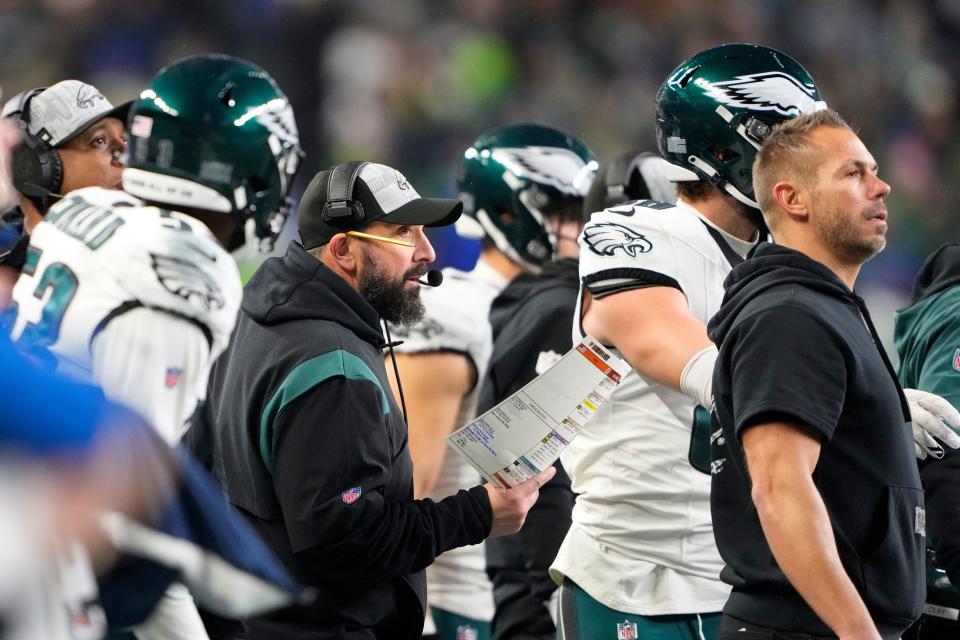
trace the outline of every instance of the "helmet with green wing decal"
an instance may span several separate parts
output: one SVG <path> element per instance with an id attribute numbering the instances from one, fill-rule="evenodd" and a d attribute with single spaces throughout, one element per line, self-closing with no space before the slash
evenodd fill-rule
<path id="1" fill-rule="evenodd" d="M 775 124 L 826 107 L 812 78 L 800 64 L 784 53 L 764 46 L 749 44 L 726 44 L 697 54 L 685 61 L 670 74 L 656 95 L 658 149 L 670 166 L 669 178 L 674 181 L 706 180 L 728 195 L 753 208 L 758 208 L 752 186 L 752 165 L 759 146 Z"/>
<path id="2" fill-rule="evenodd" d="M 289 211 L 287 196 L 302 154 L 295 119 L 289 100 L 266 71 L 251 62 L 225 55 L 201 55 L 183 59 L 160 70 L 132 106 L 128 118 L 128 161 L 123 177 L 123 190 L 148 200 L 165 204 L 235 216 L 241 224 L 251 217 L 262 244 L 271 246 Z"/>
<path id="3" fill-rule="evenodd" d="M 464 153 L 458 179 L 459 198 L 464 202 L 464 215 L 457 222 L 457 232 L 468 237 L 487 237 L 498 249 L 516 263 L 528 269 L 534 269 L 554 256 L 555 244 L 547 220 L 554 215 L 566 218 L 580 217 L 583 199 L 589 188 L 597 167 L 593 154 L 579 139 L 553 128 L 536 124 L 514 124 L 496 128 L 481 135 Z"/>

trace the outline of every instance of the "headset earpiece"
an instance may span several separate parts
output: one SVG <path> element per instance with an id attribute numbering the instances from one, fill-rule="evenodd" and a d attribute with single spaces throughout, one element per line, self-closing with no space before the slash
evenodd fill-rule
<path id="1" fill-rule="evenodd" d="M 357 177 L 363 166 L 368 163 L 361 161 L 351 161 L 336 166 L 331 172 L 328 180 L 327 193 L 327 201 L 321 213 L 323 221 L 333 226 L 346 226 L 365 221 L 365 214 L 362 203 L 353 199 L 353 192 Z"/>
<path id="2" fill-rule="evenodd" d="M 28 198 L 37 206 L 41 213 L 46 213 L 50 197 L 59 194 L 63 180 L 63 168 L 61 159 L 55 148 L 29 132 L 30 118 L 30 102 L 36 96 L 45 91 L 47 87 L 38 87 L 19 94 L 19 103 L 15 110 L 9 113 L 8 117 L 15 121 L 21 130 L 21 140 L 12 151 L 11 162 L 11 171 L 14 185 L 17 191 Z"/>
<path id="3" fill-rule="evenodd" d="M 25 131 L 20 142 L 12 151 L 11 170 L 14 185 L 18 192 L 32 199 L 39 198 L 45 200 L 51 195 L 59 194 L 63 179 L 63 171 L 62 162 L 58 153 L 55 149 Z"/>

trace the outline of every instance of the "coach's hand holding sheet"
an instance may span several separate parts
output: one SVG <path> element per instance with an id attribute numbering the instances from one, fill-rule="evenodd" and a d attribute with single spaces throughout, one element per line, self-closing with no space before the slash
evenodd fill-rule
<path id="1" fill-rule="evenodd" d="M 500 488 L 491 483 L 487 483 L 483 486 L 487 489 L 493 514 L 493 520 L 489 536 L 496 537 L 516 533 L 523 526 L 527 513 L 536 502 L 539 496 L 539 489 L 552 479 L 556 473 L 556 468 L 551 466 L 544 471 L 511 488 Z"/>

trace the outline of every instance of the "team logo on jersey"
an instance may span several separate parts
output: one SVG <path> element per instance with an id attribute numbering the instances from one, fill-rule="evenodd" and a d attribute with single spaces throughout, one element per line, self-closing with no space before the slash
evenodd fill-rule
<path id="1" fill-rule="evenodd" d="M 637 623 L 626 620 L 622 623 L 617 623 L 617 640 L 635 640 L 638 638 L 637 627 Z"/>
<path id="2" fill-rule="evenodd" d="M 711 446 L 724 446 L 726 441 L 723 433 L 722 429 L 717 429 L 711 434 L 710 441 Z"/>
<path id="3" fill-rule="evenodd" d="M 785 117 L 794 117 L 804 113 L 809 113 L 825 107 L 824 103 L 815 100 L 815 88 L 801 83 L 791 75 L 778 71 L 739 76 L 733 80 L 718 82 L 711 82 L 703 78 L 696 79 L 695 84 L 703 89 L 708 96 L 725 105 L 757 111 L 773 111 Z"/>
<path id="4" fill-rule="evenodd" d="M 357 486 L 359 487 L 354 487 L 342 492 L 341 496 L 344 503 L 348 505 L 352 504 L 358 500 L 362 492 L 361 487 Z"/>
<path id="5" fill-rule="evenodd" d="M 170 292 L 201 308 L 206 312 L 222 309 L 225 304 L 224 296 L 217 282 L 205 269 L 198 267 L 195 263 L 174 257 L 151 254 L 152 266 L 161 284 Z"/>
<path id="6" fill-rule="evenodd" d="M 653 247 L 652 243 L 643 235 L 626 226 L 615 223 L 600 223 L 589 225 L 584 229 L 582 238 L 590 250 L 599 255 L 606 256 L 613 256 L 619 250 L 629 257 L 634 258 L 639 254 L 649 252 Z"/>
<path id="7" fill-rule="evenodd" d="M 183 372 L 183 369 L 179 367 L 169 367 L 166 369 L 165 380 L 165 387 L 172 389 L 177 385 Z"/>
<path id="8" fill-rule="evenodd" d="M 953 360 L 953 369 L 960 371 L 960 347 L 958 347 L 955 352 Z"/>

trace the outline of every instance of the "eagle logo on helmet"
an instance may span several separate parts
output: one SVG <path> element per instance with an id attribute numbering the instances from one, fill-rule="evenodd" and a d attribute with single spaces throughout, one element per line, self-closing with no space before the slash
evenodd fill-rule
<path id="1" fill-rule="evenodd" d="M 288 100 L 284 97 L 279 97 L 271 100 L 257 109 L 251 110 L 247 115 L 236 120 L 235 124 L 245 122 L 252 115 L 260 125 L 269 131 L 268 143 L 277 163 L 281 182 L 281 192 L 286 193 L 290 178 L 296 174 L 300 158 L 299 153 L 299 135 L 292 108 Z"/>
<path id="2" fill-rule="evenodd" d="M 575 196 L 583 196 L 590 183 L 584 179 L 586 173 L 595 170 L 572 150 L 560 147 L 529 146 L 525 147 L 504 147 L 492 150 L 492 158 L 508 169 L 516 176 L 551 186 L 562 192 Z M 504 180 L 509 182 L 515 178 L 506 173 Z M 517 189 L 519 184 L 510 186 Z"/>
<path id="3" fill-rule="evenodd" d="M 826 104 L 815 99 L 815 88 L 803 84 L 791 75 L 777 71 L 738 76 L 733 80 L 718 82 L 712 82 L 703 78 L 697 78 L 694 82 L 710 97 L 724 105 L 756 111 L 772 111 L 786 118 L 793 117 L 825 108 Z"/>
<path id="4" fill-rule="evenodd" d="M 639 254 L 651 251 L 653 247 L 652 243 L 643 235 L 623 225 L 615 223 L 600 223 L 593 225 L 588 225 L 583 232 L 583 238 L 590 250 L 601 256 L 613 256 L 619 250 L 627 256 L 634 258 Z"/>

